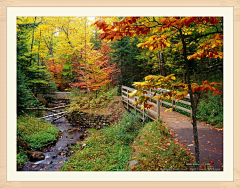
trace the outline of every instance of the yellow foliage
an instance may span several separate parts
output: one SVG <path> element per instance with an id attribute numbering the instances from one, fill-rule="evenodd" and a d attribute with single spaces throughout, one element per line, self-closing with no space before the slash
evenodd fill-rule
<path id="1" fill-rule="evenodd" d="M 168 112 L 170 112 L 174 109 L 172 108 L 165 110 L 164 113 L 165 114 Z"/>

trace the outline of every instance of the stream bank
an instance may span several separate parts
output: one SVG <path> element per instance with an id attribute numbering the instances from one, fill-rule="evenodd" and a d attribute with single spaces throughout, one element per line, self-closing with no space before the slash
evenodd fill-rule
<path id="1" fill-rule="evenodd" d="M 66 160 L 68 160 L 69 156 L 71 156 L 73 152 L 70 150 L 70 146 L 72 146 L 78 144 L 76 143 L 81 141 L 88 135 L 87 130 L 86 128 L 78 126 L 74 126 L 70 123 L 68 121 L 65 117 L 62 117 L 53 122 L 52 122 L 53 118 L 54 117 L 49 117 L 45 119 L 45 120 L 50 122 L 57 127 L 60 131 L 60 133 L 56 142 L 56 143 L 52 144 L 38 152 L 36 153 L 41 156 L 37 158 L 45 158 L 42 160 L 37 160 L 36 158 L 32 158 L 32 160 L 25 163 L 22 169 L 22 171 L 59 171 L 63 165 Z M 61 112 L 60 108 L 54 112 L 47 112 L 46 116 L 54 114 L 57 112 Z M 59 103 L 55 105 L 59 105 Z"/>
<path id="2" fill-rule="evenodd" d="M 120 97 L 114 97 L 114 102 L 109 105 L 108 109 L 108 113 L 102 113 L 105 109 L 98 110 L 93 114 L 85 112 L 74 112 L 66 116 L 62 117 L 58 119 L 56 117 L 49 117 L 45 119 L 48 121 L 53 123 L 50 123 L 54 125 L 60 130 L 60 134 L 55 144 L 50 145 L 41 151 L 45 158 L 46 159 L 33 161 L 28 161 L 23 165 L 22 171 L 59 171 L 65 163 L 74 152 L 70 150 L 70 146 L 76 145 L 79 142 L 83 141 L 88 135 L 88 128 L 100 129 L 110 125 L 114 122 L 118 122 L 121 118 L 122 115 L 125 110 L 123 106 L 120 102 Z M 58 109 L 53 112 L 49 112 L 45 115 L 49 116 L 53 114 L 59 113 L 65 109 Z M 50 107 L 62 106 L 65 105 L 61 102 L 56 102 L 55 105 L 51 105 Z M 57 119 L 56 122 L 52 120 Z"/>

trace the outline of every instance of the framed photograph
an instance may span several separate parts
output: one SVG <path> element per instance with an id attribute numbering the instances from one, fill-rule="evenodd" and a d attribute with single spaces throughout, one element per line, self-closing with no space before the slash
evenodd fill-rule
<path id="1" fill-rule="evenodd" d="M 33 182 L 42 182 L 42 186 L 47 184 L 52 185 L 70 183 L 73 187 L 77 182 L 82 185 L 93 186 L 97 184 L 108 186 L 126 185 L 135 186 L 142 186 L 147 184 L 151 186 L 172 186 L 177 182 L 181 185 L 191 185 L 200 182 L 203 187 L 209 185 L 217 187 L 227 185 L 238 185 L 234 180 L 234 175 L 238 174 L 237 167 L 234 172 L 234 143 L 238 138 L 233 139 L 235 134 L 239 129 L 234 127 L 233 90 L 234 92 L 233 75 L 236 68 L 233 63 L 234 41 L 234 10 L 234 6 L 198 7 L 145 6 L 140 7 L 120 7 L 116 6 L 108 7 L 89 6 L 55 7 L 20 7 L 16 6 L 6 7 L 7 39 L 6 55 L 7 59 L 7 103 L 6 150 L 7 159 L 6 168 L 6 185 L 16 181 L 19 185 L 29 185 Z M 168 80 L 174 81 L 182 70 L 180 65 L 178 72 L 171 67 L 177 66 L 171 58 L 184 64 L 184 56 L 188 61 L 197 62 L 190 67 L 197 85 L 183 85 L 180 91 L 171 92 L 170 100 L 175 102 L 167 103 L 166 98 L 161 98 L 162 104 L 146 101 L 141 104 L 136 96 L 139 105 L 146 108 L 139 109 L 135 106 L 135 111 L 139 111 L 142 118 L 154 119 L 163 118 L 162 124 L 170 123 L 171 136 L 166 136 L 160 140 L 156 140 L 152 132 L 152 142 L 146 140 L 149 136 L 131 142 L 131 152 L 123 143 L 125 137 L 121 137 L 121 144 L 115 144 L 113 149 L 104 146 L 100 139 L 111 138 L 106 132 L 97 130 L 110 123 L 106 114 L 97 115 L 93 113 L 96 104 L 103 104 L 104 102 L 92 102 L 102 95 L 102 90 L 108 96 L 109 87 L 115 80 L 121 87 L 121 98 L 124 108 L 134 105 L 130 98 L 124 101 L 124 96 L 134 95 L 129 84 L 138 81 L 137 88 L 141 89 L 145 83 L 154 83 L 153 79 L 145 76 L 161 73 L 157 84 L 161 78 L 165 85 Z M 214 108 L 222 113 L 222 120 L 215 117 L 213 110 L 209 112 L 209 120 L 201 120 L 206 123 L 195 122 L 198 129 L 198 138 L 193 136 L 184 142 L 181 135 L 190 127 L 192 132 L 192 124 L 184 122 L 194 122 L 194 110 L 191 105 L 191 100 L 196 98 L 198 92 L 207 92 L 211 90 L 214 95 L 222 95 L 222 104 Z M 123 42 L 124 35 L 131 40 L 134 34 L 138 41 L 128 43 L 133 54 L 136 47 L 144 50 L 132 58 L 140 62 L 148 61 L 143 70 L 128 66 L 124 69 L 120 68 L 121 63 L 115 65 L 113 60 L 108 62 L 106 52 L 110 45 L 115 46 L 114 52 L 123 46 L 127 49 L 127 44 Z M 46 149 L 45 144 L 50 142 L 50 137 L 55 134 L 54 130 L 48 131 L 49 135 L 42 133 L 37 136 L 35 132 L 41 127 L 50 126 L 39 121 L 37 126 L 30 130 L 29 126 L 35 119 L 17 119 L 27 113 L 38 113 L 37 119 L 43 118 L 53 123 L 61 132 L 61 138 L 51 140 L 53 144 Z M 170 114 L 178 113 L 177 108 L 184 111 L 184 107 L 179 104 L 180 100 L 192 107 L 185 110 L 190 118 L 177 118 L 171 123 L 163 117 L 168 110 Z M 153 157 L 153 165 L 148 161 L 156 149 L 164 151 L 161 155 L 166 157 L 165 164 Z M 73 114 L 80 107 L 82 113 L 81 119 L 87 127 L 76 126 L 79 122 Z M 57 109 L 63 105 L 69 105 L 72 111 L 71 116 Z M 47 105 L 26 106 L 29 100 L 43 102 L 47 101 Z M 95 135 L 96 142 L 84 142 L 84 136 Z M 52 97 L 61 98 L 56 107 L 47 100 Z M 162 96 L 167 97 L 169 90 L 162 92 L 158 90 L 152 97 Z M 120 112 L 118 105 L 111 113 L 117 116 Z M 182 76 L 176 84 L 185 83 L 187 78 Z M 16 89 L 23 92 L 20 98 L 16 100 Z M 141 82 L 140 78 L 130 79 L 139 73 L 145 81 Z M 198 107 L 203 111 L 207 104 L 198 103 Z M 91 155 L 77 153 L 77 149 L 91 153 Z M 79 89 L 80 93 L 73 96 L 73 88 Z M 62 100 L 70 97 L 76 97 L 66 103 Z M 204 81 L 202 75 L 208 75 L 209 81 Z M 41 116 L 40 108 L 48 112 Z M 104 148 L 104 152 L 98 155 L 100 147 Z M 162 57 L 169 52 L 173 54 L 165 56 L 165 63 Z M 130 159 L 123 158 L 130 152 Z M 48 89 L 42 86 L 48 81 Z M 151 109 L 157 114 L 151 117 Z M 196 154 L 196 150 L 200 150 L 200 157 Z M 67 119 L 74 127 L 66 124 Z M 168 149 L 175 152 L 164 153 Z M 157 73 L 151 72 L 154 66 Z M 219 125 L 212 128 L 209 124 Z M 150 153 L 143 157 L 148 149 Z M 97 123 L 90 118 L 97 118 Z M 99 146 L 90 148 L 91 144 Z M 20 78 L 21 74 L 28 79 Z M 66 147 L 66 150 L 55 148 Z M 104 65 L 100 62 L 104 57 Z M 179 159 L 174 155 L 182 155 Z M 139 22 L 143 25 L 133 25 Z M 28 157 L 26 163 L 24 154 Z M 90 113 L 85 109 L 92 109 Z M 131 158 L 135 151 L 136 156 Z M 210 102 L 215 100 L 207 98 Z M 25 101 L 19 106 L 21 100 Z M 185 48 L 189 53 L 184 53 Z M 180 99 L 180 94 L 185 95 Z M 166 108 L 169 103 L 171 108 Z M 59 124 L 62 117 L 63 123 Z M 118 165 L 118 160 L 123 162 Z M 125 27 L 124 33 L 121 27 Z M 21 66 L 16 62 L 22 62 Z M 57 88 L 52 92 L 53 87 Z M 75 102 L 78 107 L 74 107 Z M 127 119 L 125 123 L 131 121 Z M 90 164 L 91 159 L 94 164 Z"/>

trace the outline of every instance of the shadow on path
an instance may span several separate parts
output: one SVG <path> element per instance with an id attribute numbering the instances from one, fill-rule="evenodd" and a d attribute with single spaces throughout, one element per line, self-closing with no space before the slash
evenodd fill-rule
<path id="1" fill-rule="evenodd" d="M 223 171 L 223 131 L 216 129 L 212 126 L 206 123 L 202 122 L 198 122 L 198 135 L 199 139 L 200 157 L 200 164 L 210 163 L 209 168 L 214 171 Z M 176 139 L 178 139 L 180 144 L 185 148 L 189 150 L 194 157 L 195 154 L 194 140 L 193 133 L 193 129 L 190 118 L 181 114 L 177 112 L 168 112 L 165 114 L 162 113 L 167 109 L 165 107 L 161 107 L 161 118 L 165 124 L 165 125 L 170 127 L 172 133 Z"/>

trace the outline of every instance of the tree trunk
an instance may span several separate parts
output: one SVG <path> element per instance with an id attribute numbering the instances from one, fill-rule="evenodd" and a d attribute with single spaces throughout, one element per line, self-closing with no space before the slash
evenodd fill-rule
<path id="1" fill-rule="evenodd" d="M 32 64 L 32 52 L 33 48 L 34 38 L 35 27 L 34 27 L 32 32 L 32 36 L 31 49 L 30 63 L 30 67 Z M 36 18 L 38 17 L 35 17 L 34 24 L 36 23 Z"/>
<path id="2" fill-rule="evenodd" d="M 159 51 L 158 55 L 159 63 L 160 75 L 165 76 L 166 76 L 165 70 L 164 67 L 164 63 L 165 65 L 163 54 Z"/>
<path id="3" fill-rule="evenodd" d="M 87 82 L 87 78 L 86 65 L 86 61 L 87 61 L 86 57 L 87 59 L 86 54 L 86 25 L 87 25 L 86 21 L 87 17 L 85 17 L 85 73 L 86 77 L 85 75 L 86 83 L 86 87 L 87 91 L 88 101 L 89 107 L 90 105 L 90 101 L 89 90 Z"/>
<path id="4" fill-rule="evenodd" d="M 192 119 L 193 131 L 195 147 L 195 160 L 197 164 L 196 167 L 197 170 L 199 170 L 200 155 L 199 150 L 198 132 L 197 127 L 196 108 L 195 100 L 193 94 L 191 87 L 190 74 L 189 66 L 189 62 L 187 58 L 186 44 L 184 38 L 183 34 L 181 29 L 179 30 L 180 32 L 183 45 L 183 53 L 185 62 L 186 72 L 186 77 L 189 91 L 191 103 L 192 113 Z"/>
<path id="5" fill-rule="evenodd" d="M 40 30 L 40 36 L 38 48 L 38 67 L 40 64 L 40 52 L 41 38 L 41 28 Z"/>

